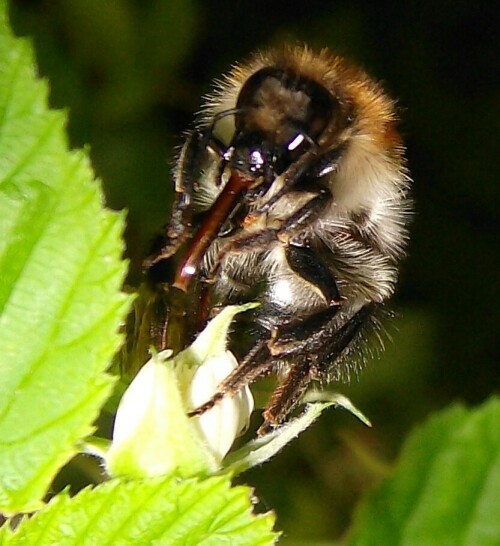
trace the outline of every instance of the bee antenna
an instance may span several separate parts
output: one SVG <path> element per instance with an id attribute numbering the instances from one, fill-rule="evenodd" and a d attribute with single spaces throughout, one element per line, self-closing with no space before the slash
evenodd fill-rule
<path id="1" fill-rule="evenodd" d="M 230 115 L 235 115 L 243 112 L 248 109 L 246 108 L 232 108 L 220 112 L 214 115 L 212 123 L 212 126 L 225 117 L 229 116 Z"/>

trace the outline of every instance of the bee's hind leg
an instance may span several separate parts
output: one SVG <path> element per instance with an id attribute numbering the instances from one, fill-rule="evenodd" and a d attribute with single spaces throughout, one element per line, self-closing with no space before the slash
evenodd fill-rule
<path id="1" fill-rule="evenodd" d="M 263 414 L 264 422 L 258 431 L 261 435 L 280 425 L 300 400 L 312 380 L 321 380 L 342 376 L 342 369 L 345 365 L 342 359 L 358 340 L 365 327 L 369 324 L 374 311 L 375 304 L 366 304 L 339 328 L 335 310 L 331 309 L 319 313 L 320 316 L 313 315 L 304 321 L 293 325 L 287 325 L 286 330 L 276 336 L 269 344 L 271 358 L 288 363 L 288 373 L 273 394 L 270 401 Z"/>

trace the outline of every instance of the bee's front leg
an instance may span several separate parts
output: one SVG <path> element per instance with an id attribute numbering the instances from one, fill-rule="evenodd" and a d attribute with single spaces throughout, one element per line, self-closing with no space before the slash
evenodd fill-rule
<path id="1" fill-rule="evenodd" d="M 193 196 L 195 189 L 195 183 L 199 177 L 203 162 L 207 153 L 222 154 L 222 144 L 212 135 L 213 127 L 210 126 L 202 131 L 197 130 L 193 131 L 188 135 L 179 155 L 177 166 L 174 173 L 175 182 L 174 197 L 170 219 L 168 223 L 161 248 L 145 259 L 143 265 L 144 269 L 147 270 L 160 261 L 173 256 L 190 235 L 193 217 Z"/>

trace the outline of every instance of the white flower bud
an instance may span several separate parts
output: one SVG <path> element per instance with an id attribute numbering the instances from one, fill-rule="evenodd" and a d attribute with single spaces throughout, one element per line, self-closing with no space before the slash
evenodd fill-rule
<path id="1" fill-rule="evenodd" d="M 112 445 L 106 458 L 107 471 L 112 475 L 124 475 L 138 477 L 150 477 L 175 473 L 186 476 L 213 471 L 217 468 L 216 461 L 204 445 L 203 440 L 186 413 L 172 361 L 165 361 L 161 354 L 153 356 L 141 369 L 124 394 L 118 408 L 115 420 Z"/>
<path id="2" fill-rule="evenodd" d="M 122 475 L 138 477 L 151 477 L 173 473 L 185 477 L 216 472 L 237 435 L 247 426 L 253 407 L 253 399 L 247 387 L 232 397 L 226 397 L 203 415 L 191 418 L 187 416 L 188 412 L 211 398 L 219 385 L 238 365 L 234 355 L 225 349 L 225 340 L 230 323 L 235 314 L 252 306 L 229 307 L 214 318 L 191 346 L 173 359 L 169 359 L 171 351 L 165 351 L 152 357 L 141 369 L 124 394 L 118 408 L 115 420 L 112 445 L 106 457 L 107 470 L 112 475 Z"/>
<path id="3" fill-rule="evenodd" d="M 226 396 L 212 408 L 200 416 L 194 418 L 202 435 L 215 458 L 219 464 L 233 444 L 234 440 L 248 425 L 249 418 L 253 410 L 253 398 L 248 387 L 246 387 L 232 397 Z M 209 359 L 197 369 L 194 376 L 189 389 L 189 402 L 192 408 L 196 408 L 208 400 L 214 393 L 219 383 L 229 375 L 239 364 L 231 352 L 226 351 Z"/>

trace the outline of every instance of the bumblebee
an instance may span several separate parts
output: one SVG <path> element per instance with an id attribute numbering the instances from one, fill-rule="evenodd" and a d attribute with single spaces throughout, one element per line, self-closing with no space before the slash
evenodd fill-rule
<path id="1" fill-rule="evenodd" d="M 345 381 L 360 362 L 356 355 L 366 340 L 366 331 L 395 290 L 399 263 L 407 244 L 407 225 L 411 215 L 410 184 L 401 139 L 396 128 L 395 102 L 364 72 L 326 50 L 316 53 L 305 47 L 290 47 L 255 54 L 248 62 L 234 66 L 227 76 L 216 82 L 182 148 L 174 170 L 175 199 L 163 246 L 144 263 L 148 269 L 175 255 L 179 262 L 170 291 L 189 294 L 198 315 L 182 319 L 202 325 L 212 310 L 229 303 L 258 300 L 261 304 L 254 320 L 258 335 L 235 371 L 222 382 L 213 398 L 191 413 L 200 414 L 260 377 L 277 372 L 281 379 L 264 412 L 261 433 L 280 425 L 299 401 L 311 382 Z"/>

